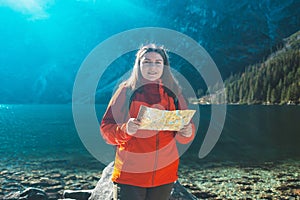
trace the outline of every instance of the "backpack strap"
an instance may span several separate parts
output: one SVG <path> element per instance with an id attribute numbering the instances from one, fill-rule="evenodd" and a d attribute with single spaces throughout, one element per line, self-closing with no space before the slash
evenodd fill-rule
<path id="1" fill-rule="evenodd" d="M 141 92 L 140 89 L 138 89 L 133 92 L 132 91 L 131 89 L 127 88 L 126 89 L 126 98 L 125 105 L 123 106 L 128 106 L 128 107 L 124 109 L 128 112 L 135 94 Z M 179 108 L 179 102 L 177 96 L 172 93 L 170 94 L 171 93 L 167 91 L 168 95 L 168 96 L 172 97 L 175 105 L 176 110 L 180 109 Z M 127 102 L 128 100 L 128 104 Z"/>
<path id="2" fill-rule="evenodd" d="M 174 96 L 173 98 L 176 110 L 180 109 L 179 108 L 179 102 L 177 96 Z"/>

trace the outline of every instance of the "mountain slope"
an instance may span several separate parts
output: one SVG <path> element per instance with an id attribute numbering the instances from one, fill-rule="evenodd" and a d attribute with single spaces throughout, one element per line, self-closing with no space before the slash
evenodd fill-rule
<path id="1" fill-rule="evenodd" d="M 251 104 L 299 104 L 300 102 L 300 30 L 291 36 L 285 39 L 284 40 L 284 45 L 271 55 L 263 62 L 248 67 L 243 73 L 230 76 L 225 82 L 228 103 Z"/>

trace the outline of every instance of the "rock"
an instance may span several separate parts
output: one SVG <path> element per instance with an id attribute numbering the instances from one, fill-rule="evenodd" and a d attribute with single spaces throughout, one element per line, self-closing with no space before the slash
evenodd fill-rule
<path id="1" fill-rule="evenodd" d="M 113 170 L 113 162 L 111 162 L 103 171 L 101 177 L 93 191 L 89 199 L 90 200 L 95 200 L 102 199 L 104 200 L 108 199 L 110 200 L 113 196 L 113 182 L 111 181 L 111 177 Z"/>
<path id="2" fill-rule="evenodd" d="M 74 175 L 69 175 L 63 179 L 67 180 L 77 180 L 77 177 Z"/>
<path id="3" fill-rule="evenodd" d="M 28 188 L 22 192 L 14 192 L 10 193 L 2 198 L 5 200 L 48 200 L 48 196 L 47 195 L 44 191 L 36 188 Z"/>
<path id="4" fill-rule="evenodd" d="M 48 200 L 48 196 L 43 190 L 36 188 L 28 188 L 26 189 L 22 192 L 20 194 L 19 200 Z"/>
<path id="5" fill-rule="evenodd" d="M 12 192 L 8 194 L 3 197 L 4 200 L 18 200 L 20 196 L 20 192 L 19 191 L 17 192 Z"/>
<path id="6" fill-rule="evenodd" d="M 209 192 L 196 191 L 192 193 L 194 194 L 201 199 L 216 198 L 217 196 L 217 195 L 209 193 Z M 184 200 L 189 200 L 185 198 L 184 198 Z M 196 199 L 198 199 L 197 197 Z"/>
<path id="7" fill-rule="evenodd" d="M 293 195 L 298 196 L 300 197 L 300 188 L 296 189 L 293 189 L 292 192 Z"/>
<path id="8" fill-rule="evenodd" d="M 61 185 L 56 185 L 58 186 L 53 186 L 44 188 L 46 193 L 52 193 L 61 191 L 65 188 Z"/>
<path id="9" fill-rule="evenodd" d="M 51 177 L 55 179 L 60 178 L 63 176 L 59 173 L 53 173 L 55 174 L 51 174 Z"/>
<path id="10" fill-rule="evenodd" d="M 48 196 L 49 200 L 56 200 L 62 197 L 63 196 L 56 192 L 46 192 Z"/>
<path id="11" fill-rule="evenodd" d="M 55 180 L 47 178 L 40 178 L 39 183 L 38 185 L 41 186 L 45 187 L 56 186 L 61 185 L 60 181 Z"/>
<path id="12" fill-rule="evenodd" d="M 4 171 L 0 171 L 0 175 L 6 175 L 10 173 L 8 170 L 2 170 Z"/>
<path id="13" fill-rule="evenodd" d="M 88 200 L 92 193 L 92 190 L 65 190 L 63 194 L 63 198 L 66 198 L 80 200 Z"/>
<path id="14" fill-rule="evenodd" d="M 12 191 L 19 191 L 23 189 L 24 189 L 24 187 L 18 183 L 14 182 L 6 182 L 6 183 L 2 185 L 2 189 Z"/>
<path id="15" fill-rule="evenodd" d="M 197 200 L 198 198 L 192 194 L 187 191 L 177 180 L 176 183 L 174 185 L 171 195 L 170 200 Z"/>
<path id="16" fill-rule="evenodd" d="M 241 187 L 240 190 L 243 191 L 251 191 L 253 189 L 250 187 Z"/>
<path id="17" fill-rule="evenodd" d="M 104 200 L 108 200 L 112 199 L 113 195 L 113 183 L 111 180 L 111 175 L 113 171 L 113 162 L 112 162 L 105 168 L 102 174 L 101 178 L 98 182 L 89 199 L 87 200 L 100 200 L 98 199 Z M 190 193 L 177 181 L 174 185 L 170 199 L 171 200 L 197 200 L 197 197 Z"/>

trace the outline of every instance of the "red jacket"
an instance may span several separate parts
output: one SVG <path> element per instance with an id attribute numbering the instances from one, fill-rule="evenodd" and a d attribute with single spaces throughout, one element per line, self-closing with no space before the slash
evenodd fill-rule
<path id="1" fill-rule="evenodd" d="M 169 95 L 161 85 L 155 84 L 149 84 L 143 86 L 136 92 L 130 101 L 126 101 L 128 98 L 127 88 L 123 85 L 118 89 L 109 104 L 101 123 L 101 134 L 107 143 L 117 146 L 114 169 L 112 176 L 112 181 L 118 183 L 138 186 L 143 187 L 152 187 L 174 182 L 178 178 L 177 174 L 179 162 L 179 158 L 176 143 L 177 141 L 183 144 L 189 143 L 194 138 L 195 132 L 193 127 L 193 133 L 191 137 L 185 137 L 180 135 L 173 131 L 162 131 L 138 130 L 133 137 L 126 133 L 126 123 L 130 117 L 136 118 L 141 105 L 152 107 L 159 107 L 168 110 L 176 110 L 174 98 Z M 186 103 L 182 95 L 178 95 L 178 109 L 187 109 Z M 125 109 L 127 105 L 130 109 Z"/>

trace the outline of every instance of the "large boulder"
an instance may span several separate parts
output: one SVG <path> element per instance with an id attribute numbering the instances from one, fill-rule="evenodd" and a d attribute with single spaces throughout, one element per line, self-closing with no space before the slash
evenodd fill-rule
<path id="1" fill-rule="evenodd" d="M 113 195 L 113 182 L 111 181 L 111 177 L 113 170 L 113 162 L 111 162 L 103 171 L 101 177 L 101 179 L 99 180 L 90 197 L 89 200 L 97 200 L 99 199 L 108 200 L 112 199 Z"/>
<path id="2" fill-rule="evenodd" d="M 102 200 L 111 200 L 113 196 L 113 182 L 111 181 L 111 177 L 113 170 L 113 162 L 112 162 L 105 168 L 102 174 L 101 178 L 98 182 L 96 186 L 88 200 L 97 200 L 101 199 Z M 172 190 L 172 194 L 170 198 L 170 200 L 197 200 L 197 197 L 190 193 L 177 181 L 174 185 L 173 189 Z"/>
<path id="3" fill-rule="evenodd" d="M 5 196 L 3 199 L 8 200 L 48 200 L 48 196 L 43 190 L 36 188 L 28 187 L 30 188 L 25 189 L 24 191 L 20 192 L 11 193 Z"/>

